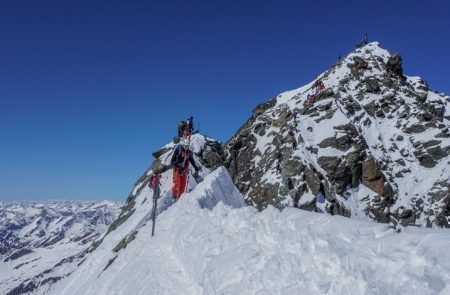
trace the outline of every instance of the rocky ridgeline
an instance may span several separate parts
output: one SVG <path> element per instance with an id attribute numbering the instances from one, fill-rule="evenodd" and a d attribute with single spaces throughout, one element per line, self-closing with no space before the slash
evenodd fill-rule
<path id="1" fill-rule="evenodd" d="M 376 42 L 355 50 L 309 84 L 296 90 L 285 92 L 255 108 L 251 117 L 225 145 L 226 165 L 236 185 L 248 203 L 261 209 L 270 204 L 280 208 L 293 206 L 312 211 L 321 209 L 316 196 L 324 195 L 326 199 L 322 208 L 330 213 L 382 222 L 392 221 L 404 225 L 448 227 L 450 214 L 449 178 L 450 150 L 450 102 L 448 96 L 430 90 L 426 82 L 417 77 L 408 77 L 403 74 L 401 55 L 381 49 Z M 315 81 L 321 79 L 326 87 L 317 97 L 313 105 L 302 105 L 307 95 L 313 93 Z M 292 139 L 288 134 L 288 125 L 294 125 L 295 116 L 299 126 L 298 139 L 299 147 L 295 152 L 292 148 Z"/>
<path id="2" fill-rule="evenodd" d="M 340 60 L 327 71 L 305 86 L 279 95 L 255 108 L 251 117 L 223 147 L 218 141 L 200 134 L 194 134 L 191 146 L 198 164 L 202 167 L 204 175 L 222 165 L 227 168 L 235 184 L 249 205 L 262 209 L 270 205 L 281 209 L 290 206 L 312 211 L 324 211 L 349 217 L 384 222 L 394 221 L 403 225 L 436 226 L 447 226 L 450 213 L 449 180 L 449 165 L 450 139 L 449 124 L 450 116 L 449 97 L 429 90 L 427 83 L 420 78 L 404 76 L 401 55 L 381 49 L 377 43 L 371 43 Z M 142 204 L 137 204 L 137 199 L 148 186 L 151 175 L 157 171 L 170 174 L 170 159 L 176 143 L 170 143 L 153 153 L 155 160 L 138 180 L 128 197 L 120 215 L 109 228 L 105 235 L 116 229 L 132 217 Z M 322 80 L 326 87 L 316 98 L 315 104 L 304 106 L 303 101 L 311 94 L 318 79 Z M 288 134 L 288 126 L 293 125 L 295 116 L 300 125 L 298 136 L 299 148 L 293 152 L 291 138 Z M 133 238 L 133 233 L 120 242 L 120 250 Z M 100 238 L 88 250 L 93 252 L 102 242 Z M 322 202 L 318 201 L 322 195 L 326 199 Z"/>

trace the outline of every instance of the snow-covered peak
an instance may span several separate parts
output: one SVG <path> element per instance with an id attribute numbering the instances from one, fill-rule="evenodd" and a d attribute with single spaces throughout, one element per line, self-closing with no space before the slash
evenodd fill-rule
<path id="1" fill-rule="evenodd" d="M 370 72 L 362 72 L 362 76 L 357 79 L 377 76 L 383 74 L 383 69 L 380 65 L 375 63 L 376 62 L 386 65 L 392 55 L 389 51 L 384 49 L 379 46 L 379 42 L 371 42 L 363 47 L 355 50 L 346 56 L 337 61 L 330 69 L 319 75 L 309 83 L 299 88 L 281 93 L 276 99 L 277 105 L 283 104 L 287 104 L 295 109 L 299 96 L 307 98 L 305 94 L 312 94 L 312 90 L 316 81 L 321 80 L 325 83 L 327 89 L 333 89 L 339 87 L 341 80 L 349 77 L 352 73 L 352 67 L 354 66 L 355 60 L 360 61 L 374 61 L 373 67 L 370 67 Z"/>
<path id="2" fill-rule="evenodd" d="M 392 221 L 423 226 L 449 226 L 450 208 L 449 154 L 450 150 L 450 101 L 449 96 L 432 91 L 423 79 L 404 75 L 401 54 L 382 49 L 377 42 L 372 42 L 340 59 L 329 69 L 304 86 L 282 93 L 275 98 L 258 106 L 252 116 L 226 144 L 226 163 L 234 181 L 248 203 L 259 208 L 265 208 L 269 203 L 281 208 L 292 206 L 382 222 Z M 295 127 L 295 136 L 290 135 L 289 127 Z M 325 196 L 326 200 L 318 205 L 319 196 Z M 294 141 L 298 144 L 298 149 L 293 150 Z"/>

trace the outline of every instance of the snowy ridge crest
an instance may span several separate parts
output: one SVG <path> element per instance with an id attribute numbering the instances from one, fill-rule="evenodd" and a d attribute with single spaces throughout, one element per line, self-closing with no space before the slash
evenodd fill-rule
<path id="1" fill-rule="evenodd" d="M 111 273 L 115 275 L 114 281 L 123 276 L 115 271 L 115 267 L 122 264 L 122 259 L 136 258 L 131 250 L 141 249 L 140 242 L 144 238 L 149 245 L 158 238 L 150 239 L 151 223 L 149 214 L 152 210 L 152 202 L 146 202 L 152 198 L 152 191 L 147 188 L 138 195 L 138 200 L 143 199 L 143 203 L 139 202 L 134 209 L 135 214 L 131 216 L 113 231 L 103 237 L 103 241 L 86 259 L 74 273 L 55 288 L 56 295 L 61 292 L 65 294 L 86 294 L 95 293 L 99 284 L 109 283 Z M 171 188 L 171 183 L 163 174 L 161 202 L 159 206 L 157 230 L 158 236 L 162 232 L 169 230 L 175 232 L 183 229 L 177 223 L 183 224 L 183 219 L 188 218 L 196 212 L 215 210 L 216 206 L 226 206 L 230 208 L 240 208 L 245 205 L 242 197 L 233 184 L 226 168 L 220 167 L 208 174 L 202 182 L 193 188 L 192 192 L 185 194 L 176 204 L 168 204 L 166 199 L 167 190 Z M 91 273 L 87 277 L 86 273 Z"/>
<path id="2" fill-rule="evenodd" d="M 450 260 L 440 252 L 450 245 L 449 232 L 442 230 L 407 229 L 399 235 L 386 225 L 357 221 L 337 216 L 317 214 L 295 209 L 278 210 L 271 206 L 261 212 L 251 206 L 245 206 L 225 168 L 218 168 L 205 178 L 203 182 L 158 216 L 157 235 L 151 238 L 151 223 L 143 224 L 132 241 L 116 253 L 113 247 L 126 231 L 133 231 L 132 217 L 105 238 L 101 246 L 91 253 L 75 272 L 55 285 L 50 294 L 98 294 L 99 290 L 104 294 L 218 294 L 255 294 L 266 292 L 274 294 L 369 294 L 383 293 L 404 294 L 406 289 L 416 293 L 449 293 L 450 280 L 447 274 L 450 269 Z"/>

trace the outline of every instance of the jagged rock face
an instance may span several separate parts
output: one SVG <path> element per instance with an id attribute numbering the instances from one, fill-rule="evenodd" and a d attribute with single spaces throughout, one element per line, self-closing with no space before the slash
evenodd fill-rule
<path id="1" fill-rule="evenodd" d="M 450 215 L 449 207 L 450 143 L 449 123 L 450 119 L 450 100 L 448 96 L 431 91 L 426 82 L 417 77 L 408 77 L 403 74 L 401 54 L 389 52 L 379 47 L 377 43 L 371 43 L 353 52 L 319 76 L 326 88 L 317 96 L 315 104 L 303 106 L 308 94 L 314 94 L 317 79 L 298 89 L 286 92 L 255 108 L 251 117 L 225 145 L 225 164 L 236 185 L 249 204 L 262 209 L 270 204 L 280 208 L 294 206 L 309 210 L 319 210 L 321 206 L 316 200 L 318 194 L 323 194 L 326 199 L 324 209 L 330 213 L 385 222 L 393 219 L 404 225 L 413 224 L 430 227 L 448 227 Z M 288 134 L 289 125 L 295 125 L 295 120 L 299 125 L 295 138 L 300 145 L 294 152 L 292 146 L 293 137 Z"/>

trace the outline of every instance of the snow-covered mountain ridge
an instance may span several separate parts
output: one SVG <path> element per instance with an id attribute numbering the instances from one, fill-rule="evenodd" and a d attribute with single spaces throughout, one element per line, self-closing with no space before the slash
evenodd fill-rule
<path id="1" fill-rule="evenodd" d="M 204 181 L 198 184 L 190 173 L 187 193 L 175 204 L 171 198 L 172 176 L 170 161 L 175 144 L 171 142 L 153 154 L 156 159 L 135 184 L 118 217 L 100 237 L 78 259 L 78 267 L 69 269 L 71 274 L 47 288 L 37 289 L 38 293 L 65 294 L 391 294 L 445 294 L 450 292 L 450 258 L 445 250 L 450 246 L 449 230 L 408 227 L 398 234 L 391 226 L 367 221 L 392 222 L 397 225 L 417 225 L 423 227 L 447 227 L 450 209 L 449 190 L 450 113 L 448 96 L 431 91 L 423 80 L 403 75 L 401 56 L 385 50 L 376 43 L 371 43 L 362 48 L 355 50 L 309 84 L 292 91 L 286 92 L 255 108 L 252 116 L 223 147 L 220 142 L 200 134 L 193 135 L 190 145 Z M 158 201 L 156 236 L 151 238 L 152 191 L 148 186 L 151 176 L 157 171 L 162 173 L 161 197 Z M 313 105 L 302 104 L 308 95 L 314 93 L 319 78 L 326 86 L 319 92 Z M 295 126 L 295 120 L 299 124 L 295 138 L 299 142 L 297 150 L 292 149 L 292 138 L 288 133 L 289 125 Z M 326 213 L 316 214 L 304 210 Z"/>
<path id="2" fill-rule="evenodd" d="M 169 163 L 175 145 L 171 143 L 155 153 L 156 160 L 136 183 L 119 217 L 106 233 L 89 249 L 89 253 L 73 273 L 52 286 L 49 294 L 303 294 L 445 294 L 450 292 L 450 258 L 444 250 L 450 246 L 450 232 L 443 229 L 429 229 L 407 228 L 399 234 L 390 226 L 325 214 L 318 214 L 292 208 L 280 211 L 271 206 L 262 211 L 245 205 L 243 198 L 235 187 L 226 169 L 214 166 L 223 159 L 218 142 L 196 133 L 191 140 L 197 164 L 202 167 L 203 182 L 198 185 L 190 174 L 188 192 L 176 204 L 171 200 L 172 174 Z M 148 186 L 149 177 L 156 171 L 163 171 L 161 182 L 161 197 L 158 201 L 156 235 L 151 237 L 152 190 Z"/>
<path id="3" fill-rule="evenodd" d="M 53 285 L 50 294 L 283 294 L 445 294 L 450 292 L 450 257 L 441 250 L 450 247 L 450 232 L 442 229 L 425 229 L 409 228 L 398 234 L 387 225 L 352 220 L 344 217 L 313 213 L 291 208 L 280 211 L 270 206 L 261 212 L 250 206 L 246 206 L 225 168 L 219 167 L 205 177 L 204 181 L 174 204 L 168 208 L 167 191 L 171 188 L 170 172 L 165 172 L 162 179 L 162 195 L 156 227 L 156 236 L 151 236 L 151 221 L 145 222 L 151 209 L 151 191 L 146 187 L 136 196 L 131 215 L 105 237 L 96 248 L 71 275 Z"/>
<path id="4" fill-rule="evenodd" d="M 225 145 L 226 165 L 236 185 L 248 203 L 261 209 L 271 204 L 279 208 L 294 206 L 311 211 L 324 211 L 354 218 L 427 227 L 448 227 L 450 215 L 450 156 L 450 96 L 431 91 L 423 79 L 403 75 L 401 55 L 381 48 L 376 41 L 352 52 L 310 83 L 297 89 L 285 92 L 256 108 L 251 117 Z M 325 87 L 316 97 L 314 105 L 303 105 L 304 101 L 315 92 L 318 81 L 322 81 Z M 298 124 L 297 134 L 298 148 L 293 152 L 292 137 L 288 134 L 289 126 Z"/>
<path id="5" fill-rule="evenodd" d="M 67 201 L 47 201 L 43 202 L 0 202 L 0 257 L 1 261 L 0 274 L 0 293 L 20 294 L 48 284 L 62 277 L 75 267 L 80 253 L 90 245 L 98 236 L 104 232 L 117 217 L 122 203 L 106 201 L 74 202 Z"/>

